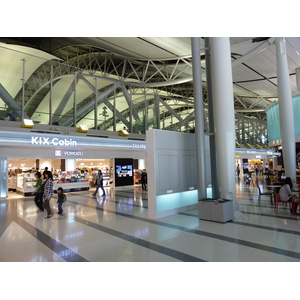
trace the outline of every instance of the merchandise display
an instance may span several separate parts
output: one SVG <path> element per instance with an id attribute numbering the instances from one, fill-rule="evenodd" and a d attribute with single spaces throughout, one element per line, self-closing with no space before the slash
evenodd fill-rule
<path id="1" fill-rule="evenodd" d="M 15 191 L 16 191 L 17 187 L 17 177 L 15 176 L 10 176 L 8 179 L 8 190 Z"/>
<path id="2" fill-rule="evenodd" d="M 84 176 L 75 172 L 74 173 L 66 172 L 59 172 L 59 174 L 53 174 L 53 189 L 56 194 L 58 187 L 62 187 L 65 192 L 71 192 L 78 191 L 89 190 L 90 186 L 90 182 L 89 181 L 88 176 Z M 36 179 L 33 173 L 23 173 L 17 174 L 16 187 L 17 193 L 26 196 L 32 196 L 31 193 L 35 191 Z"/>
<path id="3" fill-rule="evenodd" d="M 53 187 L 54 191 L 54 193 L 57 193 L 57 188 L 62 187 L 64 191 L 65 192 L 71 192 L 78 191 L 89 190 L 90 186 L 88 175 L 78 172 L 68 172 L 60 171 L 62 172 L 58 172 L 58 174 L 54 174 L 53 179 L 54 183 Z"/>
<path id="4" fill-rule="evenodd" d="M 35 187 L 36 181 L 37 181 L 34 175 L 34 173 L 20 173 L 22 174 L 17 174 L 17 186 L 16 190 L 18 194 L 21 194 L 25 196 L 30 196 L 33 191 L 34 193 Z"/>

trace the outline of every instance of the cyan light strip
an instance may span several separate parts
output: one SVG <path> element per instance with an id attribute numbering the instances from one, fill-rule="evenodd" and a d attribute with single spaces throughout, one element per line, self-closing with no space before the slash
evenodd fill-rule
<path id="1" fill-rule="evenodd" d="M 193 191 L 188 191 L 177 193 L 161 195 L 156 197 L 157 205 L 156 209 L 158 213 L 159 212 L 165 211 L 177 208 L 184 207 L 190 205 L 199 203 L 198 202 L 198 190 L 191 190 Z"/>

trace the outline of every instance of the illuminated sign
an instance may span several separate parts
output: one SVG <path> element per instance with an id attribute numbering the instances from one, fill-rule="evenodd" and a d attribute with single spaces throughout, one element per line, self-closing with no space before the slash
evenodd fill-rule
<path id="1" fill-rule="evenodd" d="M 61 156 L 61 150 L 55 150 L 55 156 Z"/>
<path id="2" fill-rule="evenodd" d="M 133 149 L 146 149 L 146 144 L 132 144 Z"/>
<path id="3" fill-rule="evenodd" d="M 59 146 L 77 146 L 77 142 L 71 139 L 66 139 L 52 138 L 52 139 L 49 137 L 31 137 L 31 144 L 34 145 L 47 145 L 52 146 L 50 145 Z"/>
<path id="4" fill-rule="evenodd" d="M 64 155 L 69 156 L 83 156 L 83 152 L 81 151 L 63 151 Z"/>
<path id="5" fill-rule="evenodd" d="M 81 151 L 67 151 L 55 150 L 55 156 L 62 156 L 62 152 L 65 156 L 83 156 L 83 152 Z"/>

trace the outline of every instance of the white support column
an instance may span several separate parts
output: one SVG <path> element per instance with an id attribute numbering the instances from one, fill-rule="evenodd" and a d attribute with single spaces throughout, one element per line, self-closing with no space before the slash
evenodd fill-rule
<path id="1" fill-rule="evenodd" d="M 1 177 L 0 184 L 0 200 L 5 200 L 7 196 L 8 186 L 8 168 L 7 157 L 0 157 L 0 179 Z"/>
<path id="2" fill-rule="evenodd" d="M 53 94 L 53 65 L 51 65 L 50 70 L 50 88 L 49 105 L 49 125 L 52 125 L 52 108 L 53 100 L 52 102 Z"/>
<path id="3" fill-rule="evenodd" d="M 230 45 L 229 37 L 215 37 L 211 39 L 211 62 L 212 82 L 213 98 L 214 114 L 215 136 L 216 150 L 218 171 L 220 187 L 221 197 L 233 201 L 233 210 L 238 211 L 238 205 L 236 199 L 235 176 L 235 126 L 234 103 L 233 95 L 232 72 Z"/>
<path id="4" fill-rule="evenodd" d="M 24 59 L 26 58 L 22 59 L 23 63 L 23 68 L 22 85 L 22 109 L 21 113 L 22 117 L 21 117 L 22 119 L 22 123 L 24 119 L 24 115 L 25 101 L 25 73 L 26 59 Z"/>
<path id="5" fill-rule="evenodd" d="M 98 97 L 98 80 L 99 79 L 95 78 L 95 95 L 94 112 L 94 126 L 97 131 L 98 128 L 98 101 L 97 103 Z"/>
<path id="6" fill-rule="evenodd" d="M 291 90 L 289 74 L 287 59 L 285 38 L 277 38 L 275 43 L 276 45 L 277 69 L 277 79 L 278 95 L 278 99 L 280 122 L 280 127 L 282 143 L 284 166 L 285 173 L 286 177 L 291 177 L 292 181 L 296 180 L 296 163 L 295 138 L 294 121 Z"/>
<path id="7" fill-rule="evenodd" d="M 195 128 L 196 141 L 197 159 L 197 174 L 198 178 L 197 182 L 198 186 L 198 199 L 201 200 L 206 198 L 206 190 L 207 186 L 206 183 L 205 160 L 204 130 L 204 114 L 202 92 L 202 83 L 201 70 L 200 47 L 200 37 L 192 37 L 192 54 L 193 76 L 194 100 L 195 121 L 196 119 Z"/>
<path id="8" fill-rule="evenodd" d="M 77 75 L 78 74 L 74 73 L 74 91 L 73 108 L 73 126 L 76 127 L 77 119 L 76 120 L 77 114 L 77 100 L 76 95 L 77 97 L 76 93 L 77 79 Z"/>
<path id="9" fill-rule="evenodd" d="M 296 76 L 297 92 L 300 92 L 300 68 L 296 68 L 295 70 Z"/>

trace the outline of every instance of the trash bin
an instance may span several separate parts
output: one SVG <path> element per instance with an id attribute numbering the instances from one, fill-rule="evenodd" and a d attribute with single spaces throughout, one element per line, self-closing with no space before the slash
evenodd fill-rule
<path id="1" fill-rule="evenodd" d="M 199 219 L 207 220 L 224 223 L 232 220 L 233 218 L 233 204 L 231 200 L 223 199 L 204 199 L 198 201 L 198 209 Z"/>

